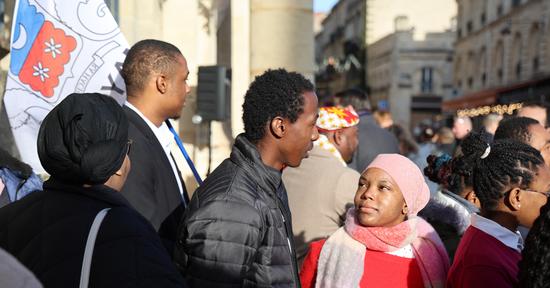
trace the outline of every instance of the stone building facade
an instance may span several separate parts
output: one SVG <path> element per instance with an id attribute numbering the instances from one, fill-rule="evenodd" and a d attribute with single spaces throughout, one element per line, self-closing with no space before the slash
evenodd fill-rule
<path id="1" fill-rule="evenodd" d="M 395 25 L 395 32 L 369 45 L 368 50 L 367 66 L 368 72 L 367 76 L 371 94 L 371 98 L 379 109 L 389 109 L 395 121 L 405 127 L 412 127 L 425 118 L 431 117 L 439 113 L 442 100 L 450 98 L 452 94 L 452 67 L 454 32 L 450 31 L 426 34 L 423 40 L 415 40 L 413 36 L 414 28 L 409 26 L 406 17 L 397 17 Z"/>
<path id="2" fill-rule="evenodd" d="M 457 99 L 444 103 L 444 109 L 448 111 L 454 111 L 458 109 L 473 108 L 484 105 L 505 104 L 537 99 L 548 102 L 546 96 L 550 91 L 550 37 L 547 36 L 550 28 L 550 1 L 546 0 L 457 0 L 458 7 L 457 24 L 457 38 L 455 47 L 454 68 L 454 78 L 453 83 L 456 89 Z"/>

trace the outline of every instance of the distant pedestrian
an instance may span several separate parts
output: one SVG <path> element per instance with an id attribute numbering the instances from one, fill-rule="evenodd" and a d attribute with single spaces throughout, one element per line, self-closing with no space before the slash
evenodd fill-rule
<path id="1" fill-rule="evenodd" d="M 360 123 L 358 126 L 359 145 L 353 160 L 349 166 L 359 172 L 363 171 L 377 155 L 385 153 L 399 153 L 398 141 L 392 134 L 378 125 L 371 112 L 371 104 L 366 93 L 358 89 L 349 89 L 336 94 L 338 100 L 338 104 L 344 107 L 352 107 L 358 114 L 360 118 Z"/>

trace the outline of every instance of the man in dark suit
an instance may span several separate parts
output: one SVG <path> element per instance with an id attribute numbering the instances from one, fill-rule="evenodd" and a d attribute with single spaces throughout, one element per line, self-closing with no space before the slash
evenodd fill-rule
<path id="1" fill-rule="evenodd" d="M 339 104 L 345 107 L 352 106 L 356 111 L 360 117 L 360 121 L 358 127 L 359 144 L 353 161 L 348 166 L 354 169 L 360 173 L 368 166 L 377 155 L 387 153 L 399 153 L 399 148 L 397 138 L 390 132 L 380 127 L 376 122 L 370 111 L 370 103 L 365 92 L 358 89 L 349 89 L 336 94 L 337 99 Z"/>
<path id="2" fill-rule="evenodd" d="M 188 196 L 183 180 L 169 148 L 173 137 L 164 120 L 179 118 L 190 89 L 186 82 L 189 72 L 186 60 L 178 48 L 171 44 L 156 40 L 142 40 L 135 44 L 129 51 L 123 64 L 122 75 L 125 81 L 127 90 L 127 99 L 124 110 L 129 120 L 129 138 L 134 141 L 129 155 L 132 162 L 132 168 L 122 192 L 135 209 L 150 221 L 159 234 L 170 254 L 175 243 L 177 226 L 188 201 Z"/>

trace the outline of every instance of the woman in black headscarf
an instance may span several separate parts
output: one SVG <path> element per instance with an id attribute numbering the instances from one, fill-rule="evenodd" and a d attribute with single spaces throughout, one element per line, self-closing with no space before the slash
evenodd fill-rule
<path id="1" fill-rule="evenodd" d="M 38 152 L 41 163 L 51 177 L 44 185 L 44 191 L 33 193 L 19 201 L 0 209 L 0 246 L 12 254 L 33 272 L 46 287 L 78 287 L 80 279 L 84 252 L 91 225 L 98 212 L 106 208 L 111 208 L 101 224 L 94 247 L 89 283 L 90 287 L 184 287 L 183 280 L 173 266 L 169 256 L 149 222 L 133 209 L 123 196 L 117 192 L 123 187 L 130 168 L 130 160 L 127 155 L 131 145 L 128 135 L 128 122 L 121 107 L 110 97 L 99 94 L 71 94 L 48 114 L 41 125 L 38 138 Z"/>

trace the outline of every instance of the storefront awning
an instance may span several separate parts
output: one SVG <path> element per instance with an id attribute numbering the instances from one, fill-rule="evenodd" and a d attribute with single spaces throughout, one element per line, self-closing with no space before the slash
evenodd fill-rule
<path id="1" fill-rule="evenodd" d="M 550 77 L 547 76 L 503 87 L 499 87 L 485 90 L 466 95 L 462 97 L 442 102 L 442 112 L 452 112 L 464 109 L 470 109 L 482 106 L 489 106 L 497 104 L 506 104 L 526 101 L 529 100 L 538 100 L 542 99 L 541 95 L 546 95 L 550 94 Z"/>
<path id="2" fill-rule="evenodd" d="M 477 107 L 481 106 L 490 105 L 496 103 L 498 93 L 498 89 L 492 89 L 488 90 L 485 90 L 474 93 L 458 98 L 450 100 L 443 101 L 442 106 L 442 112 L 450 112 L 462 109 L 468 109 Z"/>

